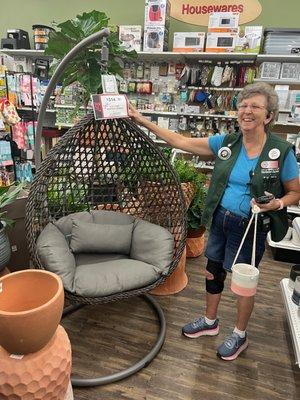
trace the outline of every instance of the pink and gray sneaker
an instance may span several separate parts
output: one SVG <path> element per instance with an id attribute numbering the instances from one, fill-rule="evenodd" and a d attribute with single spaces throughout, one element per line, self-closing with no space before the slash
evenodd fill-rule
<path id="1" fill-rule="evenodd" d="M 198 319 L 192 322 L 185 325 L 182 329 L 182 334 L 187 337 L 192 338 L 197 338 L 201 336 L 213 336 L 218 335 L 219 331 L 219 322 L 218 318 L 212 325 L 207 324 L 205 321 L 205 316 L 204 318 L 203 316 Z"/>
<path id="2" fill-rule="evenodd" d="M 241 338 L 237 333 L 233 332 L 231 334 L 227 336 L 222 344 L 218 347 L 217 352 L 217 356 L 226 361 L 231 361 L 237 358 L 241 352 L 245 350 L 248 346 L 247 332 L 244 338 Z"/>

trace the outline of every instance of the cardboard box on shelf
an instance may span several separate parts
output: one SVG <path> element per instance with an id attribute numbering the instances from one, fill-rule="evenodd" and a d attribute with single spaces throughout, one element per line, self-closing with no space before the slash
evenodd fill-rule
<path id="1" fill-rule="evenodd" d="M 122 43 L 123 46 L 129 51 L 136 50 L 134 51 L 139 51 L 141 50 L 142 40 L 142 26 L 138 25 L 120 25 L 119 28 L 119 39 Z"/>
<path id="2" fill-rule="evenodd" d="M 144 22 L 145 26 L 153 25 L 158 26 L 164 26 L 169 24 L 171 4 L 169 0 L 146 0 L 145 3 L 145 18 Z"/>
<path id="3" fill-rule="evenodd" d="M 173 47 L 173 52 L 200 52 L 204 51 L 205 33 L 206 32 L 175 32 L 174 34 Z"/>
<path id="4" fill-rule="evenodd" d="M 235 48 L 236 38 L 237 38 L 237 34 L 232 32 L 208 32 L 207 34 L 206 47 L 205 51 L 208 52 L 233 52 Z"/>
<path id="5" fill-rule="evenodd" d="M 239 19 L 239 13 L 235 12 L 217 12 L 215 13 L 211 13 L 209 16 L 208 28 L 208 32 L 233 32 L 237 33 L 238 31 Z"/>
<path id="6" fill-rule="evenodd" d="M 145 26 L 144 35 L 144 39 L 143 50 L 146 52 L 162 52 L 168 49 L 168 31 L 162 26 Z"/>
<path id="7" fill-rule="evenodd" d="M 235 52 L 258 53 L 260 52 L 261 42 L 262 44 L 263 31 L 263 27 L 261 26 L 245 26 L 243 27 L 239 27 L 239 31 L 237 37 L 236 43 Z"/>

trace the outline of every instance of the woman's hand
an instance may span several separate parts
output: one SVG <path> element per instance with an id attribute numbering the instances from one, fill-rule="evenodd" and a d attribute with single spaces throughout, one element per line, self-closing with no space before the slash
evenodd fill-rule
<path id="1" fill-rule="evenodd" d="M 281 205 L 279 201 L 273 197 L 269 202 L 265 204 L 257 203 L 255 199 L 253 198 L 251 201 L 251 205 L 252 207 L 256 205 L 257 206 L 259 207 L 260 211 L 261 212 L 274 211 L 279 209 Z M 265 195 L 272 195 L 272 194 L 266 191 L 265 190 Z"/>
<path id="2" fill-rule="evenodd" d="M 128 114 L 131 119 L 136 123 L 142 125 L 145 119 L 140 112 L 139 113 L 135 107 L 133 107 L 129 102 L 129 110 Z"/>

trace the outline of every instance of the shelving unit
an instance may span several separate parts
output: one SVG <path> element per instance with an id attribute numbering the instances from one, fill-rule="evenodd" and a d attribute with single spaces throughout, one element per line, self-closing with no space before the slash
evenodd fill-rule
<path id="1" fill-rule="evenodd" d="M 295 356 L 295 364 L 300 368 L 300 307 L 293 303 L 291 298 L 292 292 L 288 285 L 289 281 L 288 277 L 281 280 L 280 285 L 285 306 L 286 310 L 287 318 L 289 324 Z"/>

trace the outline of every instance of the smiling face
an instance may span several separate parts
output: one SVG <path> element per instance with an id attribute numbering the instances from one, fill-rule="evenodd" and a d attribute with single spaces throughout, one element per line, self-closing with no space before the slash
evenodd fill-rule
<path id="1" fill-rule="evenodd" d="M 267 101 L 265 95 L 258 94 L 251 97 L 245 99 L 241 101 L 238 105 L 238 120 L 242 133 L 257 132 L 265 131 L 265 127 L 268 122 L 272 119 L 272 112 L 271 116 L 267 109 Z"/>

